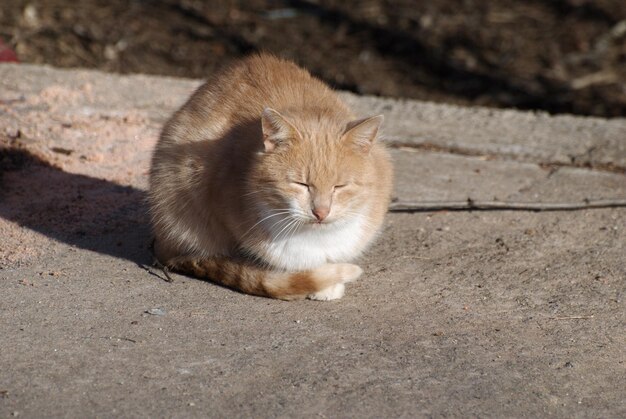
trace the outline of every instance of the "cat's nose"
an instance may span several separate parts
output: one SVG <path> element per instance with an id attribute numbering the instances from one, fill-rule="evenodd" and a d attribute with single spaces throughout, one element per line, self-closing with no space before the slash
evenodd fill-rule
<path id="1" fill-rule="evenodd" d="M 319 222 L 323 221 L 328 215 L 331 209 L 327 206 L 320 206 L 318 207 L 314 207 L 312 211 L 315 216 Z"/>

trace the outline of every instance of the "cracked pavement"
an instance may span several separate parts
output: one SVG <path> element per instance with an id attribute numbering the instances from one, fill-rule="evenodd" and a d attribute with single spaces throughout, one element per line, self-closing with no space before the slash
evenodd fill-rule
<path id="1" fill-rule="evenodd" d="M 488 211 L 389 213 L 381 237 L 359 262 L 366 272 L 337 302 L 282 302 L 240 294 L 213 284 L 177 275 L 171 284 L 150 269 L 149 232 L 144 201 L 150 152 L 163 122 L 186 98 L 200 81 L 146 76 L 127 76 L 27 65 L 1 64 L 0 77 L 0 336 L 0 416 L 51 417 L 102 416 L 146 417 L 297 416 L 372 417 L 457 416 L 532 417 L 625 417 L 626 376 L 626 208 L 562 212 Z M 345 95 L 345 99 L 362 115 L 385 113 L 385 133 L 392 149 L 396 172 L 395 198 L 406 201 L 483 200 L 553 202 L 626 197 L 626 120 L 572 117 Z"/>

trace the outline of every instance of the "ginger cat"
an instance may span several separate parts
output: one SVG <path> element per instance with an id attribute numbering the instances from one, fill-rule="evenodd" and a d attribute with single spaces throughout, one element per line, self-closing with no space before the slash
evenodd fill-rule
<path id="1" fill-rule="evenodd" d="M 392 182 L 392 168 L 388 153 L 376 137 L 383 119 L 380 115 L 358 120 L 330 88 L 293 63 L 262 53 L 243 60 L 210 80 L 196 91 L 185 105 L 166 124 L 154 152 L 151 166 L 149 199 L 157 259 L 168 268 L 218 283 L 251 294 L 288 300 L 303 298 L 330 300 L 343 297 L 345 283 L 355 280 L 362 272 L 361 268 L 348 262 L 360 255 L 377 234 L 387 210 Z"/>

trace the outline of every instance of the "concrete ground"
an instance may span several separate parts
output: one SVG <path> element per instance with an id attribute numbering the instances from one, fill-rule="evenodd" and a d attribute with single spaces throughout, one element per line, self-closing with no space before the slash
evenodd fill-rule
<path id="1" fill-rule="evenodd" d="M 150 269 L 149 234 L 144 201 L 150 152 L 162 123 L 200 82 L 145 76 L 125 76 L 25 65 L 2 64 L 0 68 L 0 408 L 0 417 L 421 417 L 626 417 L 626 208 L 557 212 L 496 211 L 389 213 L 381 238 L 360 261 L 366 274 L 348 288 L 344 299 L 332 302 L 283 302 L 243 295 L 207 282 L 177 275 L 171 284 Z M 462 200 L 467 199 L 555 202 L 626 197 L 626 119 L 581 118 L 360 97 L 344 95 L 360 114 L 385 113 L 385 131 L 393 150 L 397 177 L 395 197 L 402 201 Z"/>

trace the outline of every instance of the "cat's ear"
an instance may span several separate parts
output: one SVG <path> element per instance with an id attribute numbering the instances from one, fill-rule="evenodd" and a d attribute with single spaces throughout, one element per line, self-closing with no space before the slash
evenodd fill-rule
<path id="1" fill-rule="evenodd" d="M 279 113 L 275 110 L 270 108 L 265 108 L 261 117 L 262 129 L 265 151 L 268 152 L 272 151 L 277 147 L 283 145 L 294 138 L 299 138 L 300 135 L 296 128 Z"/>
<path id="2" fill-rule="evenodd" d="M 353 144 L 361 151 L 368 152 L 376 139 L 380 127 L 384 119 L 383 115 L 378 115 L 354 121 L 347 124 L 343 137 L 344 141 L 349 141 Z"/>

